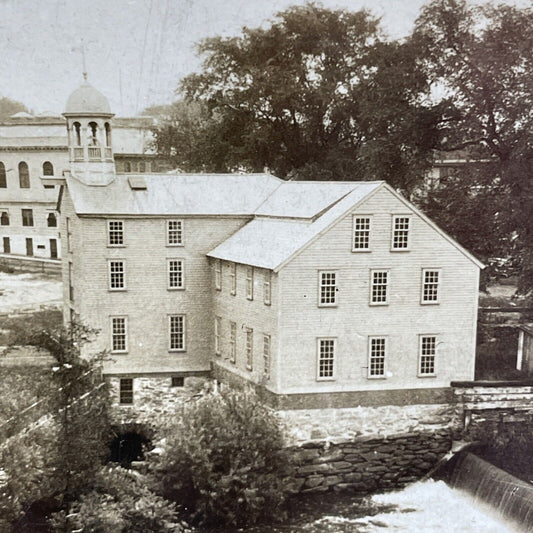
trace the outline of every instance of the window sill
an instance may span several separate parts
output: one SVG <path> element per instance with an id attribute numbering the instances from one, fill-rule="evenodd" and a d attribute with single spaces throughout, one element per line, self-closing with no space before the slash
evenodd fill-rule
<path id="1" fill-rule="evenodd" d="M 370 302 L 369 305 L 371 307 L 381 307 L 388 306 L 389 304 L 389 302 Z"/>
<path id="2" fill-rule="evenodd" d="M 321 308 L 337 308 L 338 306 L 338 304 L 337 303 L 329 304 L 320 304 L 320 303 L 316 305 L 318 306 L 316 307 Z"/>
<path id="3" fill-rule="evenodd" d="M 335 381 L 336 381 L 336 378 L 334 377 L 317 377 L 316 380 L 318 382 L 325 382 L 330 381 L 328 382 Z"/>
<path id="4" fill-rule="evenodd" d="M 404 248 L 400 249 L 391 248 L 390 251 L 393 252 L 407 252 L 412 251 L 408 248 Z"/>
<path id="5" fill-rule="evenodd" d="M 271 302 L 269 301 L 267 302 L 265 301 L 263 302 L 265 306 L 271 306 Z"/>
<path id="6" fill-rule="evenodd" d="M 117 351 L 111 350 L 110 352 L 111 354 L 122 355 L 128 354 L 128 350 L 124 351 Z"/>
<path id="7" fill-rule="evenodd" d="M 441 303 L 438 301 L 422 301 L 421 300 L 420 305 L 438 305 Z"/>
<path id="8" fill-rule="evenodd" d="M 167 287 L 167 290 L 170 291 L 185 291 L 185 287 Z"/>
<path id="9" fill-rule="evenodd" d="M 125 288 L 110 288 L 109 287 L 108 292 L 125 292 L 128 290 Z"/>
<path id="10" fill-rule="evenodd" d="M 168 352 L 171 353 L 186 353 L 186 349 L 169 349 Z"/>
<path id="11" fill-rule="evenodd" d="M 237 292 L 236 294 L 236 291 L 231 291 L 230 294 L 232 296 L 236 296 Z"/>
<path id="12" fill-rule="evenodd" d="M 246 365 L 246 369 L 251 372 L 253 371 L 253 367 L 248 365 Z"/>
<path id="13" fill-rule="evenodd" d="M 373 251 L 370 249 L 352 249 L 351 252 L 354 253 L 370 253 Z"/>
<path id="14" fill-rule="evenodd" d="M 183 243 L 179 244 L 171 244 L 167 243 L 166 246 L 167 247 L 173 248 L 176 247 L 184 247 L 184 244 Z"/>
<path id="15" fill-rule="evenodd" d="M 385 380 L 387 379 L 385 375 L 380 375 L 378 376 L 367 376 L 367 379 L 370 380 Z"/>
<path id="16" fill-rule="evenodd" d="M 430 374 L 418 374 L 417 377 L 420 378 L 435 378 L 438 376 L 434 373 Z"/>
<path id="17" fill-rule="evenodd" d="M 253 301 L 253 297 L 246 296 L 248 297 L 245 298 L 249 301 Z"/>
<path id="18" fill-rule="evenodd" d="M 108 244 L 107 247 L 108 248 L 125 248 L 128 247 L 124 244 L 115 244 L 117 245 L 112 244 Z"/>

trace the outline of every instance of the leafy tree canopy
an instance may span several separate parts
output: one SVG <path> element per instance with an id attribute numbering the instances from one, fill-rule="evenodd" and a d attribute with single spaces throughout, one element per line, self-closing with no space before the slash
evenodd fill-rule
<path id="1" fill-rule="evenodd" d="M 423 52 L 432 82 L 439 84 L 453 100 L 456 113 L 448 125 L 443 145 L 446 149 L 468 148 L 471 158 L 486 162 L 471 168 L 460 176 L 477 188 L 475 203 L 479 205 L 486 200 L 486 206 L 506 222 L 504 227 L 495 219 L 487 224 L 474 223 L 474 230 L 479 240 L 495 240 L 494 229 L 506 229 L 499 237 L 499 249 L 492 251 L 504 255 L 518 249 L 521 263 L 521 291 L 526 292 L 533 289 L 533 172 L 533 86 L 531 74 L 533 70 L 533 10 L 501 5 L 474 6 L 463 0 L 436 0 L 424 7 L 416 24 L 413 40 Z M 465 236 L 457 233 L 457 228 L 452 224 L 451 229 L 461 241 Z M 429 213 L 439 220 L 439 209 Z"/>
<path id="2" fill-rule="evenodd" d="M 204 57 L 202 72 L 185 77 L 179 91 L 185 101 L 174 105 L 174 120 L 167 121 L 156 132 L 158 152 L 168 155 L 177 166 L 187 171 L 262 171 L 266 169 L 281 177 L 293 177 L 299 179 L 385 179 L 396 186 L 408 190 L 421 178 L 430 161 L 431 149 L 437 146 L 442 106 L 433 106 L 428 102 L 429 86 L 415 47 L 411 42 L 388 42 L 383 36 L 377 19 L 364 10 L 356 12 L 328 10 L 313 4 L 291 8 L 279 14 L 268 28 L 244 29 L 239 37 L 205 39 L 197 48 Z"/>
<path id="3" fill-rule="evenodd" d="M 8 118 L 14 114 L 21 111 L 28 112 L 28 109 L 22 103 L 0 95 L 0 120 L 4 120 Z"/>

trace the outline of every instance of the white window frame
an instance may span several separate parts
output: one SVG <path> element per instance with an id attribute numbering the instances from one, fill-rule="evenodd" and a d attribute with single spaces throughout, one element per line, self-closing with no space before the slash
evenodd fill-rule
<path id="1" fill-rule="evenodd" d="M 271 337 L 269 334 L 263 333 L 263 370 L 265 378 L 268 380 L 270 379 L 271 371 Z"/>
<path id="2" fill-rule="evenodd" d="M 246 269 L 246 298 L 249 300 L 253 300 L 254 294 L 254 267 L 252 266 L 247 266 Z"/>
<path id="3" fill-rule="evenodd" d="M 335 307 L 338 305 L 337 301 L 338 283 L 338 276 L 336 270 L 318 270 L 318 307 Z M 327 287 L 333 287 L 333 302 L 322 302 L 322 289 Z M 325 284 L 324 282 L 323 275 L 333 275 L 335 281 L 334 285 Z"/>
<path id="4" fill-rule="evenodd" d="M 125 226 L 123 220 L 112 219 L 107 221 L 107 247 L 118 248 L 125 246 L 124 235 L 124 230 Z M 112 235 L 115 236 L 120 236 L 120 243 L 112 243 Z M 120 229 L 111 229 L 114 224 L 120 225 Z"/>
<path id="5" fill-rule="evenodd" d="M 436 370 L 437 356 L 438 334 L 420 334 L 418 337 L 418 351 L 417 376 L 421 378 L 432 377 L 436 377 L 437 373 Z M 423 350 L 424 339 L 429 338 L 434 338 L 434 354 L 423 354 L 422 350 Z M 424 357 L 433 357 L 433 372 L 422 372 L 422 363 Z"/>
<path id="6" fill-rule="evenodd" d="M 220 291 L 222 287 L 222 263 L 220 259 L 215 259 L 214 269 L 215 275 L 215 290 Z"/>
<path id="7" fill-rule="evenodd" d="M 265 305 L 271 305 L 271 286 L 272 274 L 270 270 L 265 270 L 264 272 L 263 291 L 263 301 Z"/>
<path id="8" fill-rule="evenodd" d="M 316 342 L 316 381 L 334 381 L 336 378 L 336 368 L 337 364 L 336 360 L 337 348 L 337 337 L 317 337 Z M 331 375 L 325 376 L 321 376 L 321 369 L 322 353 L 321 349 L 322 345 L 322 341 L 333 341 L 333 356 L 331 359 L 332 362 Z"/>
<path id="9" fill-rule="evenodd" d="M 230 350 L 230 362 L 234 364 L 236 363 L 236 355 L 237 333 L 237 327 L 236 322 L 230 321 L 230 338 L 229 342 Z"/>
<path id="10" fill-rule="evenodd" d="M 133 378 L 119 378 L 119 405 L 132 405 L 134 404 L 135 394 L 135 379 Z M 131 380 L 131 402 L 123 402 L 122 399 L 122 384 L 123 380 Z M 129 390 L 127 391 L 123 391 L 126 392 L 130 392 Z"/>
<path id="11" fill-rule="evenodd" d="M 128 317 L 123 315 L 119 316 L 110 316 L 110 329 L 111 353 L 128 353 Z M 114 346 L 115 342 L 114 342 L 116 334 L 118 337 L 119 333 L 115 334 L 114 327 L 114 319 L 124 320 L 124 335 L 123 333 L 124 341 L 124 349 L 115 349 Z"/>
<path id="12" fill-rule="evenodd" d="M 245 341 L 246 369 L 252 372 L 253 368 L 253 328 L 247 327 L 245 329 L 246 336 Z"/>
<path id="13" fill-rule="evenodd" d="M 167 290 L 185 290 L 185 263 L 184 259 L 178 258 L 167 258 Z M 181 278 L 181 283 L 175 286 L 171 284 L 171 275 L 174 271 L 171 271 L 171 265 L 174 261 L 180 264 Z"/>
<path id="14" fill-rule="evenodd" d="M 221 354 L 221 335 L 222 323 L 222 319 L 220 316 L 216 316 L 215 319 L 215 355 L 220 356 Z"/>
<path id="15" fill-rule="evenodd" d="M 371 245 L 372 219 L 372 215 L 360 214 L 354 214 L 352 221 L 352 252 L 359 253 L 366 253 L 371 252 Z M 367 234 L 368 246 L 363 248 L 364 247 L 356 247 L 356 231 L 363 232 Z M 364 230 L 358 229 L 356 228 L 358 219 L 368 219 L 368 230 L 364 229 Z"/>
<path id="16" fill-rule="evenodd" d="M 183 314 L 168 314 L 168 352 L 186 352 L 186 316 Z M 178 318 L 181 317 L 182 321 L 182 345 L 178 348 L 172 347 L 172 318 Z"/>
<path id="17" fill-rule="evenodd" d="M 434 305 L 440 303 L 440 292 L 441 294 L 440 286 L 442 282 L 442 268 L 422 268 L 422 275 L 421 286 L 420 303 L 423 305 Z M 426 300 L 426 286 L 430 285 L 435 286 L 436 294 L 436 300 Z M 429 272 L 437 273 L 437 282 L 426 282 L 426 273 L 431 273 Z"/>
<path id="18" fill-rule="evenodd" d="M 234 297 L 237 293 L 237 264 L 234 262 L 230 264 L 230 294 Z"/>
<path id="19" fill-rule="evenodd" d="M 180 247 L 184 246 L 184 223 L 182 219 L 170 219 L 172 220 L 167 220 L 166 225 L 166 242 L 167 246 L 180 246 Z M 172 236 L 174 231 L 179 237 L 178 242 L 171 242 L 171 234 Z M 178 228 L 176 229 L 171 227 L 172 224 L 177 224 Z"/>
<path id="20" fill-rule="evenodd" d="M 126 261 L 122 259 L 108 259 L 108 291 L 123 291 L 127 290 L 126 277 Z M 112 263 L 122 263 L 122 267 L 123 285 L 120 287 L 112 287 Z"/>
<path id="21" fill-rule="evenodd" d="M 390 269 L 370 269 L 370 284 L 369 305 L 374 306 L 385 306 L 389 304 L 390 284 Z M 378 286 L 385 287 L 385 301 L 374 301 L 374 288 Z M 379 284 L 374 282 L 374 274 L 386 274 L 386 284 L 380 283 Z"/>
<path id="22" fill-rule="evenodd" d="M 411 240 L 412 222 L 411 224 L 412 218 L 411 214 L 397 214 L 392 216 L 391 239 L 391 251 L 399 252 L 406 251 L 410 251 Z M 395 247 L 395 240 L 396 232 L 400 232 L 407 231 L 407 241 L 405 247 Z M 408 220 L 408 225 L 407 230 L 400 229 L 396 229 L 396 224 L 397 220 L 401 219 L 404 218 Z"/>
<path id="23" fill-rule="evenodd" d="M 388 337 L 384 335 L 377 336 L 368 336 L 368 356 L 367 379 L 386 379 L 387 367 L 388 343 Z M 384 340 L 383 368 L 383 374 L 372 374 L 372 362 L 373 358 L 372 347 L 372 340 Z"/>

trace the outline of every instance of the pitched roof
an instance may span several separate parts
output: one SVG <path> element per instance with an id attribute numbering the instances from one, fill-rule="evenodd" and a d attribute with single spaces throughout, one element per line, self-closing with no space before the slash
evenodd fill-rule
<path id="1" fill-rule="evenodd" d="M 87 186 L 71 175 L 67 180 L 68 188 L 77 214 L 84 215 L 252 215 L 259 206 L 280 184 L 282 180 L 267 174 L 140 174 L 146 183 L 146 190 L 132 190 L 128 180 L 133 174 L 119 175 L 112 183 L 104 187 Z"/>
<path id="2" fill-rule="evenodd" d="M 326 183 L 303 183 L 305 192 L 311 193 L 311 200 L 307 203 L 303 200 L 297 212 L 306 212 L 310 216 L 305 220 L 298 220 L 287 218 L 269 218 L 260 215 L 241 229 L 206 255 L 211 257 L 246 264 L 278 271 L 291 257 L 324 231 L 348 210 L 379 188 L 385 182 L 347 182 L 339 183 L 337 194 L 333 195 L 321 202 L 315 193 L 323 191 Z M 278 201 L 269 202 L 270 197 L 257 212 L 271 216 L 277 212 Z M 289 187 L 284 191 L 276 191 L 272 196 L 284 197 L 296 193 L 294 187 Z M 270 206 L 271 211 L 265 209 L 266 204 Z M 316 209 L 312 213 L 311 205 Z"/>

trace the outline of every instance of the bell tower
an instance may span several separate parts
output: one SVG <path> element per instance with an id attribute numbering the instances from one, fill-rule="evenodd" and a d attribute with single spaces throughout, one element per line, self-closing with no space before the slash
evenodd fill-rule
<path id="1" fill-rule="evenodd" d="M 70 166 L 72 175 L 88 186 L 106 186 L 115 179 L 115 166 L 112 145 L 112 135 L 111 120 L 114 115 L 111 111 L 107 98 L 101 93 L 89 84 L 85 77 L 85 82 L 69 96 L 63 116 L 66 118 L 67 128 Z"/>

